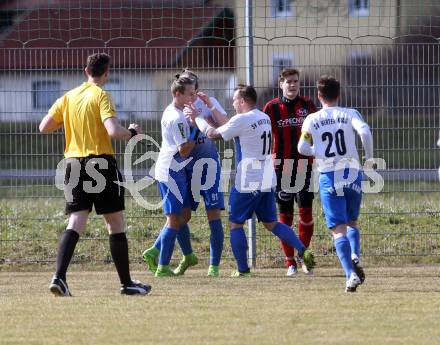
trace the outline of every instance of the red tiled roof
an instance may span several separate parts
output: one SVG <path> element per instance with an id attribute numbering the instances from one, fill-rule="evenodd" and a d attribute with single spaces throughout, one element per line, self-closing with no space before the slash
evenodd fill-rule
<path id="1" fill-rule="evenodd" d="M 8 9 L 11 10 L 19 8 L 43 7 L 47 7 L 50 2 L 50 6 L 67 7 L 78 6 L 82 5 L 89 6 L 120 6 L 127 5 L 128 1 L 130 5 L 140 5 L 154 7 L 168 6 L 181 7 L 193 5 L 202 6 L 208 1 L 204 0 L 127 0 L 75 0 L 1 0 L 0 5 L 0 10 Z"/>
<path id="2" fill-rule="evenodd" d="M 131 7 L 121 6 L 90 6 L 90 1 L 79 1 L 75 1 L 67 6 L 57 6 L 51 3 L 51 7 L 33 7 L 22 14 L 22 19 L 2 38 L 8 41 L 17 41 L 25 47 L 35 46 L 34 41 L 42 39 L 58 40 L 68 48 L 72 41 L 85 38 L 101 41 L 104 46 L 112 46 L 115 39 L 128 38 L 138 40 L 138 46 L 147 46 L 156 39 L 180 39 L 184 45 L 199 34 L 214 18 L 223 9 L 216 7 L 148 7 L 143 4 L 135 5 Z M 31 3 L 36 2 L 27 0 Z"/>
<path id="3" fill-rule="evenodd" d="M 222 46 L 230 50 L 228 38 L 233 28 L 233 21 L 226 28 L 216 27 L 224 24 L 224 17 L 218 17 L 224 9 L 217 7 L 195 7 L 175 6 L 176 0 L 168 6 L 166 0 L 160 7 L 151 5 L 155 1 L 140 1 L 132 0 L 129 8 L 124 1 L 109 0 L 103 5 L 103 0 L 57 0 L 51 1 L 49 7 L 47 0 L 23 0 L 21 1 L 10 1 L 0 6 L 0 10 L 27 9 L 20 12 L 18 22 L 5 32 L 0 33 L 0 69 L 24 66 L 20 61 L 26 61 L 26 67 L 34 68 L 50 55 L 53 63 L 49 63 L 48 67 L 76 67 L 74 62 L 70 65 L 65 62 L 68 56 L 87 55 L 88 49 L 78 52 L 78 48 L 121 48 L 138 48 L 132 55 L 133 57 L 140 52 L 145 52 L 144 56 L 135 61 L 142 66 L 157 66 L 158 57 L 164 49 L 159 47 L 172 47 L 175 59 L 179 58 L 206 29 L 211 30 L 212 37 L 204 40 L 206 46 Z M 13 64 L 7 61 L 10 57 L 4 54 L 14 54 L 17 59 Z M 17 50 L 5 52 L 1 48 L 17 48 Z M 84 60 L 78 56 L 81 67 Z M 31 54 L 35 57 L 29 60 Z"/>
<path id="4" fill-rule="evenodd" d="M 0 49 L 0 70 L 60 70 L 83 69 L 86 58 L 90 54 L 98 52 L 107 52 L 112 58 L 112 67 L 116 67 L 122 69 L 150 69 L 170 67 L 182 68 L 186 67 L 199 69 L 210 68 L 232 68 L 234 65 L 234 47 L 223 46 L 225 47 L 152 47 L 140 48 L 136 47 L 128 48 L 115 47 L 111 48 L 51 48 L 37 49 L 33 48 L 5 49 Z"/>

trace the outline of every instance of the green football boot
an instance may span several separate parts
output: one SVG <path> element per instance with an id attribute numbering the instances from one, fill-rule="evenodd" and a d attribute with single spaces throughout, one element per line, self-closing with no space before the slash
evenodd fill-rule
<path id="1" fill-rule="evenodd" d="M 155 273 L 155 277 L 171 277 L 175 276 L 174 272 L 170 269 L 169 265 L 158 265 L 157 269 Z"/>
<path id="2" fill-rule="evenodd" d="M 234 270 L 231 275 L 232 278 L 250 277 L 252 277 L 252 275 L 250 271 L 248 272 L 239 272 L 238 270 Z"/>
<path id="3" fill-rule="evenodd" d="M 174 274 L 177 275 L 183 275 L 188 268 L 192 266 L 194 266 L 198 264 L 198 260 L 197 256 L 193 253 L 190 254 L 185 256 L 184 256 L 178 266 L 174 271 Z"/>
<path id="4" fill-rule="evenodd" d="M 160 252 L 156 247 L 151 247 L 143 252 L 142 256 L 144 260 L 148 267 L 148 270 L 155 274 L 157 270 L 158 261 L 158 257 Z"/>
<path id="5" fill-rule="evenodd" d="M 211 265 L 210 264 L 208 271 L 207 276 L 212 277 L 218 277 L 219 275 L 219 266 Z"/>
<path id="6" fill-rule="evenodd" d="M 301 265 L 305 266 L 305 270 L 306 270 L 311 273 L 313 269 L 315 266 L 315 260 L 314 255 L 312 251 L 306 248 L 302 256 L 300 258 L 299 256 L 297 260 Z"/>

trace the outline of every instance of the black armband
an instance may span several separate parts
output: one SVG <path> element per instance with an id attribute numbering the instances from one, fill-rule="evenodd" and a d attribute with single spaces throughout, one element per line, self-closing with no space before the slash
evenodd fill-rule
<path id="1" fill-rule="evenodd" d="M 134 128 L 130 128 L 128 129 L 131 133 L 131 138 L 132 138 L 136 135 L 138 134 L 136 130 Z"/>

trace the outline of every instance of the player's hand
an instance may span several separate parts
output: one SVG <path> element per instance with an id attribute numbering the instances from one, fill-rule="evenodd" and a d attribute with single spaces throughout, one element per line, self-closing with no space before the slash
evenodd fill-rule
<path id="1" fill-rule="evenodd" d="M 134 123 L 133 123 L 129 125 L 128 129 L 132 129 L 131 128 L 135 130 L 137 134 L 141 134 L 142 133 L 142 129 L 141 128 L 138 124 Z"/>
<path id="2" fill-rule="evenodd" d="M 213 105 L 212 104 L 208 95 L 202 92 L 198 92 L 197 94 L 200 99 L 206 104 L 208 108 L 212 108 Z"/>
<path id="3" fill-rule="evenodd" d="M 183 112 L 187 120 L 188 120 L 192 123 L 196 122 L 195 121 L 195 119 L 198 115 L 197 109 L 195 107 L 193 103 L 188 103 L 190 104 L 185 104 L 185 109 L 184 107 Z"/>
<path id="4" fill-rule="evenodd" d="M 377 164 L 374 158 L 370 158 L 366 160 L 364 164 L 364 170 L 376 170 L 377 168 Z"/>

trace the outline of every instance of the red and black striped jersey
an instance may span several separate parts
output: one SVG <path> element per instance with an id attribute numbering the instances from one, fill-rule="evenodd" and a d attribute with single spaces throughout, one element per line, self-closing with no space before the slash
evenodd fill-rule
<path id="1" fill-rule="evenodd" d="M 273 158 L 282 162 L 274 167 L 277 169 L 282 169 L 284 163 L 284 159 L 292 159 L 297 160 L 303 158 L 307 158 L 298 153 L 297 146 L 301 133 L 302 124 L 306 116 L 317 111 L 313 101 L 303 96 L 297 96 L 294 100 L 290 100 L 283 97 L 279 97 L 267 102 L 263 110 L 271 119 L 273 142 Z M 308 160 L 311 164 L 312 159 Z"/>

